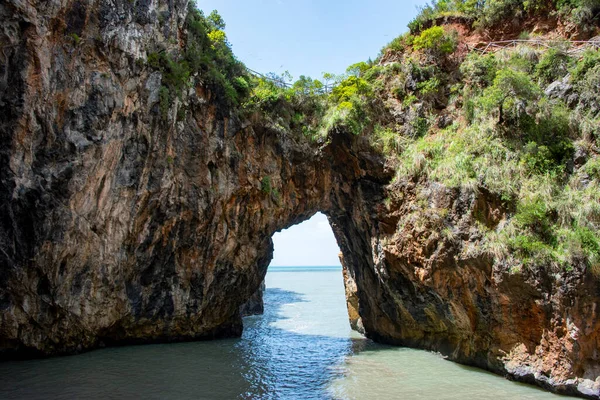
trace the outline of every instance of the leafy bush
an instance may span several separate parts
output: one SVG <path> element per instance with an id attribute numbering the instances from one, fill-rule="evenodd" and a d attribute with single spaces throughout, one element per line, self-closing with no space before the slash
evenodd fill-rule
<path id="1" fill-rule="evenodd" d="M 332 91 L 332 97 L 337 103 L 350 102 L 354 96 L 368 95 L 371 91 L 371 86 L 365 79 L 352 75 L 346 78 L 339 83 Z"/>
<path id="2" fill-rule="evenodd" d="M 563 77 L 568 73 L 568 69 L 571 62 L 571 58 L 565 52 L 552 48 L 544 54 L 535 68 L 535 74 L 543 83 L 548 84 L 557 80 Z"/>
<path id="3" fill-rule="evenodd" d="M 407 33 L 393 39 L 382 51 L 382 53 L 387 49 L 391 49 L 392 51 L 399 52 L 404 52 L 408 48 L 412 47 L 414 42 L 414 36 L 409 33 Z"/>
<path id="4" fill-rule="evenodd" d="M 184 57 L 189 66 L 190 76 L 198 72 L 201 78 L 225 105 L 237 105 L 244 101 L 250 92 L 249 83 L 250 79 L 244 65 L 236 59 L 232 52 L 224 32 L 225 22 L 215 10 L 207 17 L 190 2 L 186 24 L 188 35 Z M 180 76 L 182 71 L 173 70 Z"/>
<path id="5" fill-rule="evenodd" d="M 271 110 L 283 96 L 283 90 L 270 80 L 264 79 L 257 79 L 252 90 L 252 96 L 247 100 L 246 106 L 257 106 L 265 111 Z"/>
<path id="6" fill-rule="evenodd" d="M 600 111 L 600 95 L 598 92 L 598 86 L 600 83 L 600 78 L 598 78 L 598 74 L 600 62 L 600 50 L 587 50 L 582 57 L 570 70 L 571 76 L 571 81 L 580 95 L 580 104 L 583 106 L 582 109 L 586 114 L 597 115 Z M 586 130 L 593 132 L 597 131 L 597 128 L 585 129 L 588 123 L 585 123 L 581 126 Z M 595 125 L 592 121 L 591 125 Z"/>
<path id="7" fill-rule="evenodd" d="M 517 213 L 514 217 L 518 224 L 534 231 L 546 231 L 549 225 L 548 216 L 548 208 L 544 201 L 538 197 L 535 198 L 521 203 L 520 202 Z"/>
<path id="8" fill-rule="evenodd" d="M 502 21 L 506 21 L 515 18 L 522 17 L 524 13 L 523 0 L 487 0 L 482 10 L 482 13 L 478 21 L 481 26 L 490 27 L 495 25 Z"/>
<path id="9" fill-rule="evenodd" d="M 563 15 L 567 17 L 582 29 L 589 30 L 597 22 L 600 0 L 467 0 L 435 0 L 420 9 L 418 14 L 408 25 L 411 33 L 415 34 L 420 32 L 425 28 L 435 23 L 437 18 L 452 16 L 461 17 L 472 21 L 474 25 L 482 27 L 491 27 L 512 19 L 521 19 L 528 15 L 545 15 L 556 9 Z"/>
<path id="10" fill-rule="evenodd" d="M 164 86 L 162 86 L 159 90 L 159 107 L 162 118 L 166 120 L 168 116 L 168 113 L 170 105 L 170 93 L 168 88 Z"/>
<path id="11" fill-rule="evenodd" d="M 428 4 L 420 8 L 419 12 L 415 18 L 408 23 L 408 27 L 411 34 L 416 34 L 423 30 L 424 26 L 436 17 L 438 13 L 435 7 L 435 3 L 434 1 L 433 6 Z"/>
<path id="12" fill-rule="evenodd" d="M 580 95 L 580 103 L 590 115 L 596 115 L 600 114 L 600 63 L 594 67 L 588 70 L 585 75 L 580 81 L 576 82 L 576 88 Z"/>
<path id="13" fill-rule="evenodd" d="M 261 181 L 261 191 L 266 194 L 271 194 L 272 190 L 273 190 L 271 182 L 271 178 L 268 176 L 264 177 L 263 177 Z"/>
<path id="14" fill-rule="evenodd" d="M 497 72 L 493 85 L 486 89 L 481 100 L 484 107 L 490 110 L 495 108 L 498 112 L 498 123 L 502 124 L 509 120 L 513 122 L 518 123 L 522 118 L 527 116 L 526 108 L 527 104 L 536 100 L 540 94 L 539 88 L 532 82 L 527 74 L 509 69 L 502 69 Z"/>
<path id="15" fill-rule="evenodd" d="M 168 52 L 164 49 L 149 53 L 147 59 L 147 66 L 163 73 L 163 87 L 159 93 L 161 117 L 167 118 L 170 105 L 176 97 L 182 97 L 186 89 L 192 85 L 192 76 L 198 76 L 201 82 L 214 92 L 218 100 L 224 105 L 238 105 L 250 92 L 249 79 L 245 66 L 235 58 L 230 48 L 223 30 L 226 24 L 215 10 L 207 17 L 190 2 L 185 26 L 187 30 L 186 46 L 183 52 L 177 51 Z"/>
<path id="16" fill-rule="evenodd" d="M 166 64 L 164 71 L 163 81 L 177 96 L 181 96 L 183 90 L 189 86 L 191 70 L 187 60 L 175 60 L 169 57 L 166 57 Z"/>
<path id="17" fill-rule="evenodd" d="M 546 172 L 552 168 L 554 164 L 552 155 L 550 151 L 547 146 L 543 145 L 539 145 L 535 142 L 531 141 L 523 148 L 523 156 L 522 160 L 525 165 L 531 170 L 540 173 Z"/>
<path id="18" fill-rule="evenodd" d="M 600 0 L 558 0 L 557 5 L 559 9 L 559 13 L 565 17 L 569 21 L 578 27 L 582 31 L 588 33 L 594 32 L 600 20 Z"/>
<path id="19" fill-rule="evenodd" d="M 80 36 L 75 33 L 71 33 L 69 36 L 73 41 L 76 47 L 77 46 L 80 44 L 81 40 Z"/>
<path id="20" fill-rule="evenodd" d="M 572 81 L 576 82 L 582 80 L 589 70 L 600 64 L 600 50 L 587 50 L 584 54 L 582 58 L 577 62 L 571 72 L 572 77 Z"/>
<path id="21" fill-rule="evenodd" d="M 583 250 L 587 252 L 597 261 L 600 259 L 600 239 L 598 236 L 598 232 L 590 229 L 586 227 L 577 227 L 575 231 L 580 243 Z"/>
<path id="22" fill-rule="evenodd" d="M 499 57 L 508 58 L 508 64 L 512 69 L 523 72 L 529 75 L 533 75 L 536 67 L 539 61 L 539 52 L 531 46 L 523 44 L 516 47 L 516 49 L 509 51 L 504 51 L 503 54 L 499 54 Z"/>
<path id="23" fill-rule="evenodd" d="M 225 32 L 220 30 L 216 30 L 208 33 L 208 37 L 211 42 L 213 47 L 225 45 L 227 42 L 227 38 Z"/>
<path id="24" fill-rule="evenodd" d="M 224 30 L 226 27 L 225 21 L 223 19 L 216 10 L 213 10 L 206 19 L 207 24 L 213 29 L 211 30 Z"/>
<path id="25" fill-rule="evenodd" d="M 422 32 L 419 36 L 414 39 L 413 46 L 415 50 L 423 50 L 435 57 L 442 57 L 453 53 L 457 47 L 457 41 L 456 34 L 448 34 L 443 27 L 435 26 Z"/>
<path id="26" fill-rule="evenodd" d="M 540 266 L 552 262 L 553 259 L 552 248 L 548 245 L 533 235 L 527 234 L 520 234 L 508 239 L 509 248 L 517 254 L 527 266 Z"/>
<path id="27" fill-rule="evenodd" d="M 570 122 L 570 111 L 561 102 L 549 102 L 544 99 L 538 103 L 539 109 L 536 119 L 537 122 L 533 128 L 526 132 L 526 139 L 535 141 L 547 147 L 549 152 L 552 169 L 556 167 L 562 169 L 572 157 L 574 150 L 573 143 L 571 137 L 577 134 Z M 540 172 L 547 172 L 550 170 L 540 170 Z"/>
<path id="28" fill-rule="evenodd" d="M 483 55 L 474 52 L 469 54 L 461 65 L 460 70 L 463 76 L 464 83 L 468 85 L 480 88 L 484 88 L 492 84 L 495 78 L 498 67 L 498 62 L 494 54 L 487 54 Z"/>
<path id="29" fill-rule="evenodd" d="M 158 69 L 161 68 L 161 55 L 156 52 L 152 52 L 148 54 L 147 59 L 147 63 L 150 67 L 154 69 Z"/>
<path id="30" fill-rule="evenodd" d="M 324 86 L 322 82 L 318 80 L 315 80 L 309 77 L 303 75 L 292 85 L 292 89 L 295 94 L 300 96 L 309 97 L 323 94 Z"/>
<path id="31" fill-rule="evenodd" d="M 588 174 L 592 179 L 600 180 L 600 157 L 596 157 L 591 159 L 584 165 L 583 169 L 587 175 Z"/>
<path id="32" fill-rule="evenodd" d="M 442 91 L 443 87 L 442 83 L 439 77 L 435 76 L 425 81 L 418 83 L 417 88 L 422 99 L 433 102 L 437 101 L 441 91 Z"/>

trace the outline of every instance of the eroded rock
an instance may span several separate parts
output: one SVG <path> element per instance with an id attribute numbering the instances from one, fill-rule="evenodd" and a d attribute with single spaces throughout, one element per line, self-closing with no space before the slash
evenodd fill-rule
<path id="1" fill-rule="evenodd" d="M 241 316 L 243 317 L 247 316 L 260 315 L 264 313 L 263 295 L 266 288 L 264 280 L 263 282 L 256 292 L 241 306 L 240 311 Z"/>

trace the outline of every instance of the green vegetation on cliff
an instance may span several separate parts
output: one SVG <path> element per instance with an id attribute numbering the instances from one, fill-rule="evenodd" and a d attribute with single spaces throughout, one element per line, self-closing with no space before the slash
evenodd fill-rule
<path id="1" fill-rule="evenodd" d="M 219 14 L 215 10 L 207 17 L 190 2 L 186 23 L 187 36 L 184 48 L 172 51 L 162 48 L 148 54 L 147 62 L 148 66 L 162 73 L 162 86 L 160 92 L 160 110 L 163 118 L 166 119 L 170 108 L 176 98 L 182 98 L 184 91 L 192 87 L 194 82 L 199 82 L 212 91 L 220 103 L 226 106 L 237 106 L 248 96 L 250 89 L 250 77 L 244 65 L 234 55 L 224 33 L 225 23 Z"/>
<path id="2" fill-rule="evenodd" d="M 507 19 L 523 19 L 548 14 L 549 18 L 562 19 L 591 35 L 598 32 L 599 0 L 580 0 L 546 2 L 513 0 L 474 1 L 439 0 L 424 8 L 410 26 L 411 31 L 395 39 L 383 49 L 378 60 L 353 64 L 341 77 L 325 73 L 320 81 L 303 76 L 293 83 L 289 74 L 260 76 L 248 72 L 233 55 L 223 32 L 224 24 L 216 12 L 207 17 L 193 8 L 188 17 L 188 40 L 183 54 L 176 59 L 165 53 L 149 56 L 149 64 L 164 72 L 162 97 L 172 101 L 195 76 L 229 106 L 241 105 L 245 113 L 258 113 L 283 129 L 310 140 L 326 141 L 331 131 L 342 130 L 367 137 L 386 155 L 389 164 L 396 169 L 396 181 L 437 182 L 449 188 L 484 190 L 503 204 L 507 216 L 499 225 L 491 226 L 484 221 L 476 227 L 482 240 L 480 248 L 492 255 L 497 263 L 513 271 L 523 268 L 547 268 L 558 271 L 582 265 L 600 275 L 600 94 L 600 50 L 591 47 L 584 51 L 565 40 L 553 40 L 546 46 L 533 46 L 527 43 L 493 52 L 465 51 L 465 32 L 490 28 Z M 270 192 L 269 180 L 263 180 L 263 191 Z M 457 23 L 464 28 L 461 34 L 455 30 Z"/>
<path id="3" fill-rule="evenodd" d="M 523 21 L 533 17 L 547 16 L 551 18 L 559 18 L 565 22 L 572 25 L 582 32 L 594 32 L 598 23 L 600 8 L 600 0 L 436 0 L 430 4 L 422 8 L 416 18 L 410 22 L 409 27 L 412 33 L 418 32 L 444 18 L 460 18 L 476 27 L 490 28 L 509 21 L 519 20 Z"/>
<path id="4" fill-rule="evenodd" d="M 451 188 L 463 187 L 488 191 L 502 200 L 509 217 L 499 226 L 490 228 L 482 224 L 478 228 L 484 236 L 484 246 L 498 262 L 511 269 L 547 267 L 557 271 L 583 263 L 594 273 L 600 274 L 600 181 L 596 172 L 600 150 L 600 98 L 598 91 L 600 80 L 600 50 L 573 51 L 573 45 L 566 41 L 556 41 L 543 48 L 525 44 L 484 54 L 478 51 L 458 53 L 455 40 L 457 33 L 442 25 L 421 30 L 444 13 L 459 12 L 487 27 L 488 14 L 503 15 L 499 10 L 511 3 L 507 1 L 471 2 L 439 2 L 426 7 L 417 19 L 429 21 L 412 26 L 414 34 L 406 34 L 396 39 L 383 51 L 376 70 L 383 71 L 374 85 L 376 98 L 384 102 L 387 113 L 374 109 L 369 115 L 395 115 L 393 119 L 379 118 L 372 120 L 375 127 L 374 139 L 396 167 L 398 180 L 437 181 Z M 568 8 L 573 13 L 586 7 L 596 10 L 594 2 L 562 2 L 559 7 L 544 3 L 543 8 L 561 14 Z M 533 2 L 513 2 L 512 10 L 538 10 Z"/>

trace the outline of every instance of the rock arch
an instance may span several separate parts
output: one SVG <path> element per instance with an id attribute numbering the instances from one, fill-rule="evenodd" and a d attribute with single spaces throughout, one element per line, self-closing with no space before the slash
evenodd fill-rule
<path id="1" fill-rule="evenodd" d="M 62 130 L 49 115 L 57 112 L 58 103 L 40 104 L 34 112 L 41 126 L 27 119 L 22 129 L 30 154 L 25 154 L 19 137 L 7 128 L 2 137 L 9 142 L 3 154 L 4 167 L 2 194 L 5 218 L 2 227 L 4 273 L 2 277 L 2 354 L 58 354 L 76 352 L 104 344 L 188 340 L 241 334 L 241 321 L 237 310 L 260 285 L 272 256 L 272 233 L 306 220 L 320 210 L 329 216 L 350 270 L 371 260 L 371 236 L 375 230 L 368 210 L 383 200 L 383 186 L 392 176 L 384 170 L 383 158 L 372 149 L 367 139 L 342 132 L 332 133 L 328 142 L 318 143 L 275 127 L 259 116 L 244 120 L 232 114 L 226 117 L 211 103 L 210 95 L 199 92 L 190 98 L 192 112 L 176 126 L 167 127 L 139 113 L 125 117 L 123 107 L 108 114 L 90 112 L 112 104 L 124 105 L 132 93 L 113 89 L 114 81 L 96 82 L 97 72 L 89 71 L 82 77 L 94 87 L 80 105 L 70 110 Z M 68 127 L 87 119 L 95 126 L 85 138 Z M 145 87 L 142 77 L 134 76 L 135 90 Z M 151 93 L 136 93 L 150 106 Z M 51 70 L 47 78 L 51 82 L 60 71 Z M 77 91 L 77 87 L 66 87 L 67 97 Z M 54 141 L 42 140 L 50 132 Z M 96 103 L 100 92 L 103 104 Z M 102 136 L 96 142 L 88 138 Z"/>

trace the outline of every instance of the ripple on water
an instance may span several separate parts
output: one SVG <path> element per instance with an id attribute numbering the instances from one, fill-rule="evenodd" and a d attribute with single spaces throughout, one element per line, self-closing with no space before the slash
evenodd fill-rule
<path id="1" fill-rule="evenodd" d="M 529 399 L 533 400 L 557 397 L 532 387 L 516 384 L 487 373 L 457 365 L 428 352 L 377 345 L 351 332 L 347 319 L 341 270 L 337 269 L 321 271 L 314 269 L 268 272 L 265 299 L 265 316 L 246 318 L 243 338 L 220 341 L 114 348 L 101 350 L 77 356 L 0 364 L 0 399 L 312 399 Z"/>

